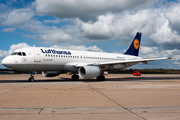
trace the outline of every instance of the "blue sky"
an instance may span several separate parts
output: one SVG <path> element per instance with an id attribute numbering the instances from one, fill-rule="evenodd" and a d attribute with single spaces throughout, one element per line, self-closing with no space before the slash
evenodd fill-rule
<path id="1" fill-rule="evenodd" d="M 22 47 L 37 46 L 51 47 L 67 49 L 73 49 L 94 51 L 98 52 L 99 51 L 109 52 L 124 53 L 130 44 L 136 33 L 137 32 L 142 32 L 142 39 L 140 51 L 140 56 L 144 58 L 159 57 L 163 57 L 170 56 L 174 57 L 180 53 L 180 15 L 179 17 L 180 9 L 179 0 L 128 0 L 124 1 L 114 0 L 110 1 L 106 0 L 97 1 L 87 0 L 75 0 L 71 1 L 63 0 L 59 1 L 55 0 L 0 0 L 0 36 L 1 40 L 0 49 L 0 61 L 14 50 Z M 180 69 L 179 61 L 167 60 L 168 61 L 153 62 L 148 65 L 139 64 L 133 68 L 173 68 Z"/>

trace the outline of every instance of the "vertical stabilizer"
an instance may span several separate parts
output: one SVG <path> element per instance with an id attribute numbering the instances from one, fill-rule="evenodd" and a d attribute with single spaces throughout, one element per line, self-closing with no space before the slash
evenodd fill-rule
<path id="1" fill-rule="evenodd" d="M 141 38 L 141 34 L 143 33 L 138 32 L 137 33 L 130 46 L 126 52 L 123 54 L 131 55 L 138 56 L 139 52 L 140 44 Z"/>

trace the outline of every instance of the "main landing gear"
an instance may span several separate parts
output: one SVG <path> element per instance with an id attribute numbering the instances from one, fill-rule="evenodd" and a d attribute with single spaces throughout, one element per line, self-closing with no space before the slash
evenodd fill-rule
<path id="1" fill-rule="evenodd" d="M 74 81 L 78 81 L 79 80 L 79 76 L 77 75 L 75 75 L 75 72 L 71 77 L 72 80 Z"/>
<path id="2" fill-rule="evenodd" d="M 75 72 L 71 77 L 72 80 L 74 81 L 78 81 L 79 80 L 79 76 L 77 75 L 75 75 Z M 97 77 L 96 80 L 99 81 L 105 81 L 105 76 L 103 75 L 101 75 Z"/>
<path id="3" fill-rule="evenodd" d="M 105 80 L 105 76 L 103 75 L 101 75 L 97 77 L 96 80 L 99 81 L 104 81 Z"/>
<path id="4" fill-rule="evenodd" d="M 27 80 L 30 82 L 34 82 L 35 80 L 33 74 L 33 72 L 32 72 L 29 79 Z"/>

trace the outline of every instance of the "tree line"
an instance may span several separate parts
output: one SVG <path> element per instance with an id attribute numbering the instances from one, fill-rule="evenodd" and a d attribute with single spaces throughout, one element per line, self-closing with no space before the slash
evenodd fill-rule
<path id="1" fill-rule="evenodd" d="M 180 74 L 180 70 L 176 69 L 164 69 L 160 68 L 162 69 L 124 69 L 116 72 L 114 73 L 127 74 L 132 74 L 135 70 L 139 70 L 141 74 Z"/>

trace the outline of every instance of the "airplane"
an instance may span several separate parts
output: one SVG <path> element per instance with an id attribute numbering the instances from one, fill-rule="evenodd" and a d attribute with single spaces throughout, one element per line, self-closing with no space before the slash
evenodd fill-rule
<path id="1" fill-rule="evenodd" d="M 60 75 L 61 72 L 70 72 L 75 73 L 71 76 L 72 80 L 79 80 L 79 76 L 82 78 L 88 79 L 95 78 L 102 81 L 105 80 L 104 73 L 104 72 L 117 70 L 126 68 L 135 65 L 139 63 L 148 64 L 147 62 L 158 60 L 172 59 L 173 58 L 169 57 L 145 59 L 138 57 L 140 45 L 141 37 L 142 33 L 138 32 L 137 33 L 131 44 L 127 50 L 124 54 L 97 52 L 82 51 L 68 50 L 51 48 L 37 47 L 33 47 L 23 48 L 16 50 L 10 55 L 6 57 L 2 60 L 2 64 L 6 67 L 10 68 L 14 70 L 23 71 L 31 71 L 31 74 L 29 79 L 27 79 L 31 82 L 35 81 L 33 74 L 34 71 L 42 71 L 42 75 L 46 77 L 54 77 Z M 78 75 L 75 74 L 78 73 Z"/>

